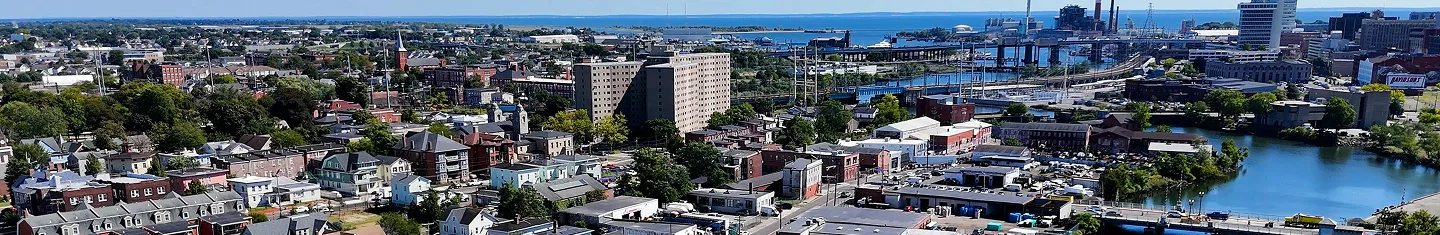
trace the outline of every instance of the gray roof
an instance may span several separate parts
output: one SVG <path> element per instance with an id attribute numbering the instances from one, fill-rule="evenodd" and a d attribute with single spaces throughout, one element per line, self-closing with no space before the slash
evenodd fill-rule
<path id="1" fill-rule="evenodd" d="M 461 224 L 472 224 L 477 218 L 492 221 L 492 223 L 497 223 L 501 221 L 492 215 L 481 210 L 476 208 L 464 207 L 456 208 L 449 211 L 450 215 L 445 218 L 453 218 L 456 213 L 459 213 L 459 218 L 462 218 L 458 222 Z"/>
<path id="2" fill-rule="evenodd" d="M 584 155 L 569 154 L 565 155 L 562 155 L 551 158 L 554 159 L 567 161 L 578 162 L 594 160 L 599 159 L 599 157 L 590 155 Z"/>
<path id="3" fill-rule="evenodd" d="M 785 165 L 785 168 L 789 168 L 802 169 L 809 165 L 813 160 L 805 158 L 798 158 L 793 161 Z"/>
<path id="4" fill-rule="evenodd" d="M 612 228 L 611 231 L 619 230 L 618 228 L 637 232 L 625 233 L 628 234 L 641 234 L 638 232 L 643 232 L 649 234 L 678 234 L 697 225 L 693 224 L 666 222 L 660 222 L 621 220 L 612 220 L 605 223 L 606 226 Z"/>
<path id="5" fill-rule="evenodd" d="M 455 134 L 462 135 L 468 135 L 476 133 L 499 133 L 507 131 L 498 123 L 486 123 L 484 124 L 472 125 L 455 128 L 451 130 L 457 133 Z"/>
<path id="6" fill-rule="evenodd" d="M 1079 132 L 1085 132 L 1090 130 L 1091 126 L 1083 124 L 1055 123 L 1006 123 L 998 128 L 1011 129 L 1031 130 L 1050 131 Z"/>
<path id="7" fill-rule="evenodd" d="M 286 234 L 291 234 L 291 231 L 298 230 L 309 230 L 311 234 L 322 234 L 331 230 L 328 226 L 327 215 L 323 214 L 310 214 L 306 215 L 296 215 L 284 218 L 271 220 L 266 222 L 252 224 L 246 227 L 245 233 L 255 235 Z"/>
<path id="8" fill-rule="evenodd" d="M 438 66 L 441 64 L 441 60 L 438 58 L 410 58 L 406 60 L 406 66 Z"/>
<path id="9" fill-rule="evenodd" d="M 429 179 L 425 179 L 419 176 L 414 175 L 410 174 L 398 174 L 393 176 L 391 182 L 388 183 L 391 185 L 408 185 L 415 181 L 418 181 L 424 179 L 426 182 Z"/>
<path id="10" fill-rule="evenodd" d="M 570 133 L 555 131 L 536 131 L 524 135 L 527 138 L 536 138 L 547 139 L 564 138 L 570 137 L 574 136 Z"/>
<path id="11" fill-rule="evenodd" d="M 584 196 L 586 192 L 609 189 L 592 176 L 588 174 L 580 174 L 570 178 L 541 183 L 537 183 L 531 186 L 541 195 L 550 201 L 555 201 Z"/>
<path id="12" fill-rule="evenodd" d="M 922 213 L 905 212 L 900 210 L 887 210 L 847 207 L 840 207 L 821 206 L 812 209 L 796 217 L 794 221 L 802 221 L 811 218 L 822 218 L 828 223 L 840 223 L 864 225 L 880 227 L 903 228 L 910 228 L 925 220 L 929 215 Z"/>
<path id="13" fill-rule="evenodd" d="M 183 221 L 178 221 L 166 223 L 149 225 L 143 227 L 149 230 L 159 234 L 169 234 L 190 231 L 190 221 L 181 220 Z"/>
<path id="14" fill-rule="evenodd" d="M 698 188 L 687 193 L 691 195 L 709 197 L 732 198 L 757 199 L 769 195 L 773 195 L 773 192 L 762 192 L 747 190 L 725 189 L 702 188 Z"/>
<path id="15" fill-rule="evenodd" d="M 348 169 L 334 169 L 332 170 L 348 171 L 355 170 L 359 163 L 372 162 L 378 162 L 379 160 L 368 153 L 369 152 L 359 151 L 360 152 L 340 153 L 331 155 L 322 161 L 331 161 L 328 159 L 335 159 L 335 161 L 339 161 L 339 166 L 342 166 Z"/>
<path id="16" fill-rule="evenodd" d="M 563 225 L 553 230 L 555 235 L 570 235 L 589 234 L 593 232 L 592 230 L 585 228 L 581 228 L 569 226 L 563 226 Z"/>
<path id="17" fill-rule="evenodd" d="M 89 224 L 104 221 L 113 221 L 122 216 L 133 215 L 146 215 L 148 216 L 135 216 L 141 226 L 159 231 L 168 231 L 174 229 L 172 224 L 157 224 L 147 215 L 160 210 L 194 213 L 201 208 L 207 208 L 215 202 L 225 203 L 226 211 L 234 211 L 234 206 L 238 206 L 240 198 L 238 194 L 232 191 L 226 192 L 215 192 L 185 197 L 173 196 L 168 195 L 164 198 L 133 203 L 118 202 L 112 206 L 95 208 L 85 205 L 76 210 L 28 217 L 23 219 L 21 223 L 27 224 L 39 232 L 58 234 L 58 229 L 62 226 L 76 224 L 81 225 L 79 234 L 93 234 L 101 231 L 90 231 Z M 238 216 L 245 217 L 237 212 Z"/>
<path id="18" fill-rule="evenodd" d="M 432 152 L 430 153 L 442 152 L 459 151 L 468 149 L 468 147 L 442 135 L 437 134 L 427 131 L 414 134 L 407 137 L 399 143 L 392 147 L 398 150 L 416 152 Z"/>
<path id="19" fill-rule="evenodd" d="M 1000 166 L 989 166 L 979 167 L 973 166 L 971 167 L 956 167 L 945 169 L 944 172 L 958 172 L 962 171 L 977 172 L 981 172 L 997 174 L 1006 174 L 1019 171 L 1019 168 Z"/>
<path id="20" fill-rule="evenodd" d="M 1022 154 L 1028 149 L 1025 147 L 1013 146 L 995 145 L 978 145 L 972 152 L 1002 153 L 1007 154 Z"/>
<path id="21" fill-rule="evenodd" d="M 753 186 L 760 185 L 758 186 L 770 185 L 783 179 L 783 172 L 775 172 L 773 173 L 767 174 L 752 178 L 747 179 L 737 182 L 725 185 L 728 187 L 734 189 L 747 189 Z"/>
<path id="22" fill-rule="evenodd" d="M 627 207 L 652 201 L 658 202 L 658 199 L 638 197 L 628 196 L 617 196 L 617 197 L 590 203 L 581 206 L 568 208 L 562 211 L 566 213 L 593 216 L 621 209 Z"/>
<path id="23" fill-rule="evenodd" d="M 727 149 L 723 149 L 722 154 L 728 157 L 737 158 L 744 158 L 753 156 L 760 152 L 754 151 L 745 150 Z"/>
<path id="24" fill-rule="evenodd" d="M 1035 198 L 1032 197 L 1018 196 L 1012 193 L 1008 192 L 1001 194 L 973 192 L 969 192 L 953 190 L 946 190 L 930 188 L 914 187 L 906 187 L 899 190 L 902 195 L 911 195 L 925 197 L 940 197 L 958 199 L 969 201 L 976 201 L 998 203 L 1006 203 L 1018 205 L 1022 205 Z"/>
<path id="25" fill-rule="evenodd" d="M 375 156 L 375 158 L 379 160 L 379 164 L 384 164 L 389 165 L 387 164 L 392 164 L 402 159 L 398 157 L 386 156 L 381 155 L 383 156 Z"/>

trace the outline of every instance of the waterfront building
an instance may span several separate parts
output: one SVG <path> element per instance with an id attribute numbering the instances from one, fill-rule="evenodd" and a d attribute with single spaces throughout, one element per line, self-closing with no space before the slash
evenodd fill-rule
<path id="1" fill-rule="evenodd" d="M 1185 144 L 1192 143 L 1201 138 L 1200 136 L 1194 134 L 1161 132 L 1149 132 L 1133 130 L 1120 127 L 1112 127 L 1095 132 L 1089 137 L 1091 142 L 1090 151 L 1100 152 L 1113 154 L 1122 153 L 1145 153 L 1148 146 L 1155 143 L 1170 143 Z"/>
<path id="2" fill-rule="evenodd" d="M 1282 129 L 1309 125 L 1312 127 L 1318 127 L 1319 121 L 1324 118 L 1325 110 L 1325 105 L 1302 101 L 1276 101 L 1271 103 L 1272 111 L 1266 115 L 1257 117 L 1256 123 L 1265 126 L 1278 129 Z"/>
<path id="3" fill-rule="evenodd" d="M 1354 87 L 1335 87 L 1329 88 L 1307 85 L 1306 101 L 1310 101 L 1319 104 L 1325 104 L 1321 100 L 1336 99 L 1345 99 L 1354 107 L 1357 114 L 1356 122 L 1351 128 L 1368 129 L 1375 125 L 1385 125 L 1390 116 L 1389 108 L 1390 100 L 1390 92 L 1381 91 L 1373 92 L 1367 92 Z"/>
<path id="4" fill-rule="evenodd" d="M 921 96 L 916 102 L 916 111 L 921 116 L 930 118 L 940 122 L 943 125 L 948 125 L 970 121 L 974 117 L 976 105 L 962 102 L 962 98 L 958 96 L 944 95 Z"/>
<path id="5" fill-rule="evenodd" d="M 1089 125 L 1081 124 L 1049 123 L 1006 123 L 1005 125 L 999 126 L 992 132 L 995 138 L 1002 140 L 1014 139 L 1027 146 L 1033 148 L 1043 147 L 1048 150 L 1067 151 L 1082 151 L 1089 146 L 1089 137 L 1093 131 Z"/>
<path id="6" fill-rule="evenodd" d="M 1368 19 L 1362 21 L 1362 29 L 1357 41 L 1363 50 L 1380 51 L 1386 50 L 1394 48 L 1403 51 L 1410 51 L 1412 44 L 1409 39 L 1412 31 L 1435 27 L 1436 20 L 1374 20 Z"/>
<path id="7" fill-rule="evenodd" d="M 1251 0 L 1251 2 L 1238 4 L 1238 8 L 1241 12 L 1239 23 L 1240 33 L 1238 41 L 1242 45 L 1263 46 L 1271 50 L 1278 50 L 1280 46 L 1280 39 L 1281 33 L 1290 31 L 1296 27 L 1296 16 L 1297 0 Z"/>
<path id="8" fill-rule="evenodd" d="M 1055 29 L 1066 30 L 1085 31 L 1094 30 L 1095 23 L 1091 17 L 1087 16 L 1087 9 L 1076 5 L 1069 5 L 1060 9 L 1059 14 L 1055 18 Z"/>
<path id="9" fill-rule="evenodd" d="M 1227 62 L 1238 63 L 1260 61 L 1277 61 L 1281 59 L 1281 54 L 1277 51 L 1254 51 L 1232 50 L 1191 49 L 1189 49 L 1188 59 L 1192 61 L 1203 60 L 1217 60 Z"/>
<path id="10" fill-rule="evenodd" d="M 1228 63 L 1215 61 L 1206 64 L 1205 73 L 1207 77 L 1240 79 L 1248 81 L 1271 83 L 1277 83 L 1282 82 L 1293 83 L 1309 81 L 1311 77 L 1313 66 L 1307 63 L 1298 61 L 1263 61 L 1236 63 Z"/>
<path id="11" fill-rule="evenodd" d="M 576 108 L 589 111 L 591 117 L 597 120 L 613 114 L 624 114 L 630 126 L 635 127 L 651 119 L 672 119 L 682 133 L 701 129 L 707 126 L 710 114 L 724 111 L 730 107 L 730 55 L 726 53 L 706 53 L 680 54 L 671 47 L 652 47 L 650 56 L 643 62 L 588 63 L 574 66 L 576 96 Z"/>
<path id="12" fill-rule="evenodd" d="M 1411 20 L 1431 20 L 1440 19 L 1440 12 L 1423 12 L 1417 11 L 1415 12 L 1411 12 L 1408 19 Z"/>

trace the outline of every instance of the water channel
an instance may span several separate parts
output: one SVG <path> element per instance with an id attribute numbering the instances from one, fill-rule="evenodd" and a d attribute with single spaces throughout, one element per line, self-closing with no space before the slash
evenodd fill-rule
<path id="1" fill-rule="evenodd" d="M 1384 158 L 1358 148 L 1346 147 L 1319 147 L 1297 142 L 1264 137 L 1241 135 L 1197 128 L 1177 127 L 1173 131 L 1202 135 L 1218 150 L 1224 138 L 1233 138 L 1238 146 L 1249 149 L 1250 155 L 1243 163 L 1244 169 L 1234 180 L 1186 189 L 1162 190 L 1134 201 L 1155 205 L 1170 205 L 1183 204 L 1189 208 L 1189 200 L 1195 200 L 1194 207 L 1206 211 L 1231 211 L 1236 214 L 1254 217 L 1275 218 L 1301 213 L 1325 216 L 1337 220 L 1369 216 L 1377 209 L 1440 191 L 1440 170 L 1392 159 Z"/>

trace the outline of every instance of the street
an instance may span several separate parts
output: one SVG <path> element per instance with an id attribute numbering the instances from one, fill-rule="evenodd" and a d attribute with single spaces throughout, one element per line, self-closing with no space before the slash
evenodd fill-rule
<path id="1" fill-rule="evenodd" d="M 833 206 L 843 205 L 850 197 L 841 198 L 837 196 L 842 192 L 852 192 L 856 186 L 856 181 L 852 180 L 836 184 L 821 184 L 821 193 L 813 198 L 796 205 L 792 209 L 783 211 L 782 216 L 772 218 L 763 216 L 764 220 L 760 224 L 746 230 L 750 234 L 775 234 L 784 224 L 797 216 L 806 212 L 816 207 L 828 205 Z M 870 182 L 881 180 L 884 175 L 878 174 L 865 175 L 861 182 Z"/>

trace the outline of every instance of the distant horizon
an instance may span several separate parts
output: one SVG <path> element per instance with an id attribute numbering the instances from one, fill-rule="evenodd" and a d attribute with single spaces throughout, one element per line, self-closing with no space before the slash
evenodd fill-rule
<path id="1" fill-rule="evenodd" d="M 359 19 L 418 18 L 514 17 L 519 18 L 572 17 L 684 17 L 691 18 L 724 17 L 771 16 L 841 16 L 887 14 L 920 15 L 946 15 L 988 13 L 1022 13 L 1026 11 L 1008 10 L 1000 11 L 912 11 L 908 12 L 898 11 L 841 12 L 835 13 L 744 13 L 722 14 L 689 14 L 685 15 L 675 14 L 596 14 L 592 15 L 580 14 L 533 14 L 511 15 L 485 15 L 481 14 L 473 15 L 315 15 L 305 16 L 301 15 L 285 16 L 172 16 L 150 17 L 110 16 L 80 17 L 3 18 L 0 21 L 34 22 L 55 21 L 86 20 L 211 20 L 234 19 L 261 20 L 334 20 L 339 21 Z M 1401 11 L 1406 13 L 1395 16 L 1405 16 L 1408 12 L 1421 11 L 1440 11 L 1440 7 L 1317 7 L 1315 8 L 1298 8 L 1297 11 L 1323 11 L 1328 12 L 1351 11 L 1357 12 L 1378 10 L 1389 11 Z M 1154 9 L 1158 13 L 1233 11 L 1239 13 L 1236 9 L 1215 8 L 1217 9 Z M 1121 9 L 1121 13 L 1144 13 L 1148 10 L 1127 10 Z M 1034 10 L 1030 13 L 1057 13 L 1059 10 Z"/>

